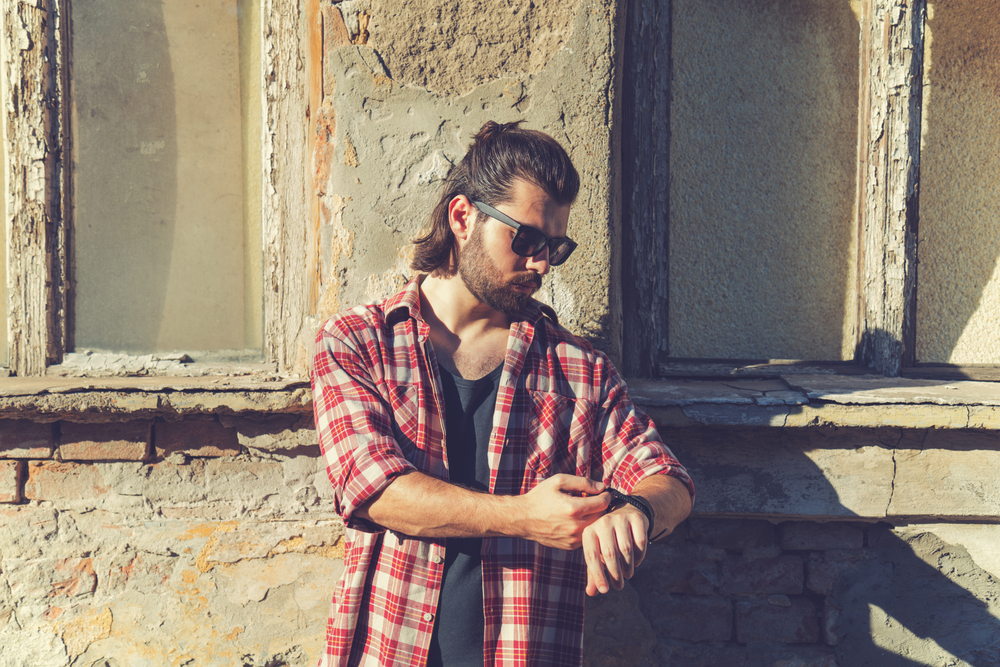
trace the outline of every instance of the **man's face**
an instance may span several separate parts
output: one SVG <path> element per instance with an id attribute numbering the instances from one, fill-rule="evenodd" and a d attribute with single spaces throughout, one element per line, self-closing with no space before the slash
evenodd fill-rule
<path id="1" fill-rule="evenodd" d="M 534 257 L 520 257 L 509 248 L 516 230 L 479 212 L 468 240 L 460 251 L 458 273 L 471 294 L 491 308 L 513 318 L 521 311 L 530 297 L 540 288 L 543 276 L 549 269 L 547 248 Z M 522 224 L 538 228 L 551 236 L 565 236 L 570 207 L 557 205 L 540 187 L 519 179 L 511 190 L 511 202 L 496 207 Z"/>

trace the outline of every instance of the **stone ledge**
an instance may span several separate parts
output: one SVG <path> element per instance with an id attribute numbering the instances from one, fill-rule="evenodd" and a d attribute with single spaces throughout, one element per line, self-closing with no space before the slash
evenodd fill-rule
<path id="1" fill-rule="evenodd" d="M 309 380 L 222 376 L 218 377 L 133 377 L 77 378 L 46 377 L 34 378 L 8 378 L 0 380 L 0 418 L 28 419 L 38 421 L 66 420 L 71 421 L 107 421 L 157 416 L 167 419 L 197 414 L 308 414 L 313 410 Z"/>
<path id="2" fill-rule="evenodd" d="M 1000 482 L 992 472 L 1000 463 L 1000 433 L 976 430 L 840 428 L 787 429 L 695 426 L 663 431 L 666 441 L 694 478 L 699 493 L 692 516 L 710 518 L 735 517 L 769 519 L 884 521 L 896 524 L 926 521 L 1000 523 Z M 789 547 L 784 540 L 796 542 L 791 535 L 783 535 L 782 547 Z M 807 545 L 800 538 L 797 546 Z"/>
<path id="3" fill-rule="evenodd" d="M 723 379 L 717 380 L 629 380 L 630 396 L 662 426 L 691 426 L 700 425 L 733 426 L 808 427 L 827 426 L 875 428 L 927 428 L 1000 430 L 1000 382 L 950 381 L 821 374 L 797 374 L 762 380 Z"/>
<path id="4" fill-rule="evenodd" d="M 670 427 L 704 425 L 723 426 L 909 428 L 977 429 L 1000 430 L 1000 383 L 968 381 L 944 381 L 850 375 L 799 374 L 767 379 L 669 380 L 629 380 L 630 396 L 661 425 Z M 0 418 L 42 420 L 98 421 L 157 416 L 167 419 L 197 414 L 310 414 L 313 408 L 308 379 L 252 376 L 203 377 L 9 378 L 0 380 Z"/>

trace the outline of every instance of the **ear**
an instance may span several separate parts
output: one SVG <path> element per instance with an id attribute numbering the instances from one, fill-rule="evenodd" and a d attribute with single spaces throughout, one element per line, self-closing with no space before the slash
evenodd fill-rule
<path id="1" fill-rule="evenodd" d="M 453 198 L 449 204 L 449 225 L 460 245 L 464 245 L 471 234 L 473 225 L 476 219 L 476 209 L 469 199 L 464 195 L 458 195 Z"/>

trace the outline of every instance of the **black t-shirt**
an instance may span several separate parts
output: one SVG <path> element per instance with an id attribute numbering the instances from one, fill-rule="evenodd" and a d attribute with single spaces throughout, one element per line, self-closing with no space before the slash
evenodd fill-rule
<path id="1" fill-rule="evenodd" d="M 482 538 L 448 538 L 447 542 L 442 585 L 427 667 L 482 667 L 484 627 L 481 557 Z M 446 446 L 451 483 L 487 492 L 489 482 L 488 445 L 502 369 L 502 364 L 487 376 L 474 381 L 458 378 L 439 366 L 444 393 L 445 410 Z"/>

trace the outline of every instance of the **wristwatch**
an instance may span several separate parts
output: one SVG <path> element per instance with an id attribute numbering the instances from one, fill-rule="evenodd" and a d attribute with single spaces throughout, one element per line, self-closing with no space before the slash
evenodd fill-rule
<path id="1" fill-rule="evenodd" d="M 624 494 L 614 488 L 608 487 L 605 489 L 611 494 L 613 501 L 607 508 L 608 513 L 626 504 L 631 505 L 640 510 L 646 517 L 648 521 L 648 526 L 647 537 L 652 540 L 652 533 L 655 515 L 654 511 L 650 503 L 644 498 L 640 496 L 628 495 Z"/>

